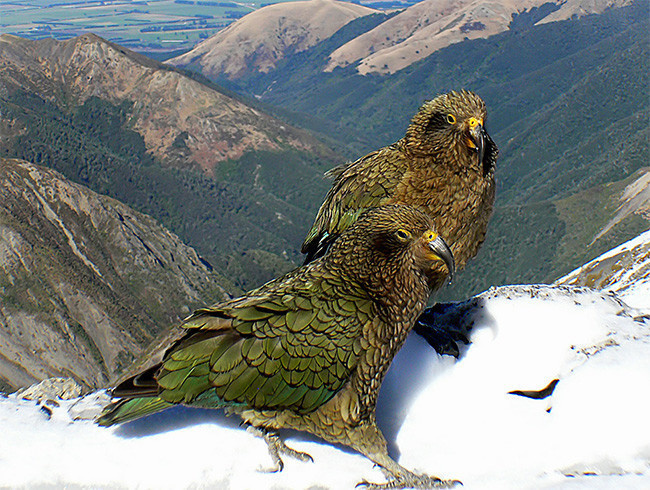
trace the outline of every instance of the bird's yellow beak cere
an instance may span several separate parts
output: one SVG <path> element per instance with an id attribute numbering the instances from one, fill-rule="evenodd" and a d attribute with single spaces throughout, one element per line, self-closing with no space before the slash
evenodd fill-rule
<path id="1" fill-rule="evenodd" d="M 478 119 L 480 118 L 471 117 L 468 121 L 468 125 L 471 131 L 479 125 L 483 126 L 484 122 L 482 118 Z"/>
<path id="2" fill-rule="evenodd" d="M 428 254 L 427 258 L 431 260 L 439 260 L 445 263 L 449 272 L 449 281 L 451 281 L 455 272 L 455 262 L 453 254 L 445 241 L 436 233 L 430 230 L 425 233 L 425 239 L 428 244 Z"/>
<path id="3" fill-rule="evenodd" d="M 469 135 L 467 142 L 469 147 L 473 149 L 480 150 L 480 146 L 484 146 L 484 139 L 481 134 L 485 132 L 483 123 L 483 119 L 479 119 L 474 117 L 468 118 L 467 124 Z"/>

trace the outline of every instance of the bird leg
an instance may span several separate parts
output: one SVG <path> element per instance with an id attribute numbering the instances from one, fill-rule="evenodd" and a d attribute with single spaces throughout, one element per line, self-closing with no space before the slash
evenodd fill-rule
<path id="1" fill-rule="evenodd" d="M 284 463 L 281 458 L 281 455 L 289 456 L 304 462 L 313 462 L 313 458 L 307 453 L 297 451 L 287 446 L 280 438 L 278 433 L 270 430 L 249 425 L 247 431 L 258 437 L 262 437 L 267 444 L 269 453 L 273 462 L 273 466 L 269 468 L 260 468 L 259 471 L 269 473 L 282 471 L 284 467 Z"/>
<path id="2" fill-rule="evenodd" d="M 356 487 L 362 487 L 369 490 L 382 490 L 415 488 L 420 489 L 427 489 L 450 488 L 462 483 L 457 480 L 446 480 L 430 475 L 413 473 L 400 465 L 388 455 L 385 439 L 376 425 L 374 421 L 360 425 L 355 430 L 350 436 L 350 446 L 380 466 L 388 481 L 382 484 L 372 483 L 365 480 L 359 483 Z"/>

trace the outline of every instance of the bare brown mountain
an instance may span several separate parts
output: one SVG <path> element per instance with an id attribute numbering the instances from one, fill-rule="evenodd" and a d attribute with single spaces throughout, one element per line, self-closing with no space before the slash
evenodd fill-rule
<path id="1" fill-rule="evenodd" d="M 359 17 L 371 14 L 378 11 L 356 4 L 331 0 L 308 0 L 273 4 L 250 13 L 200 44 L 190 51 L 171 60 L 170 64 L 187 67 L 199 71 L 210 77 L 224 75 L 230 78 L 236 78 L 253 70 L 267 72 L 274 68 L 279 60 L 290 54 L 302 51 L 329 37 L 346 24 Z"/>
<path id="2" fill-rule="evenodd" d="M 159 63 L 88 33 L 67 41 L 44 40 L 32 41 L 9 35 L 0 35 L 0 85 L 0 90 L 6 92 L 17 86 L 39 96 L 57 103 L 82 104 L 92 96 L 114 103 L 132 102 L 129 126 L 143 137 L 147 150 L 155 157 L 173 166 L 197 166 L 210 173 L 218 162 L 240 158 L 245 152 L 262 150 L 273 151 L 290 148 L 322 153 L 327 150 L 305 131 L 294 128 L 234 98 L 170 69 Z"/>
<path id="3" fill-rule="evenodd" d="M 97 388 L 113 381 L 133 362 L 155 337 L 196 307 L 225 297 L 224 280 L 211 270 L 192 249 L 150 217 L 137 212 L 117 201 L 70 182 L 57 172 L 24 161 L 0 158 L 0 323 L 0 390 L 22 387 L 52 376 L 72 377 L 87 387 Z"/>
<path id="4" fill-rule="evenodd" d="M 339 66 L 355 64 L 362 75 L 372 72 L 394 73 L 444 47 L 469 39 L 486 38 L 509 29 L 514 17 L 525 12 L 545 7 L 546 11 L 540 13 L 538 23 L 558 21 L 594 13 L 601 13 L 606 9 L 630 4 L 631 0 L 435 0 L 425 0 L 410 7 L 399 14 L 342 46 L 332 53 L 327 71 Z"/>

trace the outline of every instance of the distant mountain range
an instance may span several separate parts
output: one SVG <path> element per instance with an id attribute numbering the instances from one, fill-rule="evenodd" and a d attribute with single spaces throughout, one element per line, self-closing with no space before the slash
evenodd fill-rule
<path id="1" fill-rule="evenodd" d="M 385 14 L 355 4 L 330 0 L 309 0 L 270 5 L 246 15 L 215 35 L 204 41 L 188 52 L 170 60 L 171 64 L 202 72 L 205 76 L 235 79 L 250 76 L 257 72 L 266 73 L 275 68 L 278 61 L 326 40 L 346 24 L 357 18 L 375 14 L 379 22 L 330 51 L 324 70 L 331 71 L 338 67 L 354 66 L 359 73 L 394 73 L 428 56 L 438 50 L 469 39 L 484 39 L 505 31 L 518 28 L 521 22 L 516 18 L 524 14 L 532 25 L 578 18 L 586 15 L 601 13 L 608 9 L 630 5 L 633 0 L 503 0 L 497 1 L 475 0 L 423 0 L 403 10 Z"/>
<path id="2" fill-rule="evenodd" d="M 71 182 L 55 171 L 20 160 L 0 158 L 0 294 L 0 388 L 4 391 L 29 385 L 38 380 L 54 376 L 72 377 L 88 388 L 99 388 L 115 381 L 149 345 L 155 337 L 198 307 L 227 297 L 225 289 L 233 287 L 214 271 L 189 247 L 150 217 L 139 213 L 119 202 Z"/>
<path id="3" fill-rule="evenodd" d="M 341 66 L 355 65 L 360 74 L 375 73 L 393 73 L 404 68 L 442 48 L 467 40 L 488 38 L 517 26 L 516 17 L 522 14 L 534 15 L 536 24 L 559 21 L 602 12 L 609 8 L 629 5 L 632 0 L 503 0 L 499 1 L 471 0 L 452 1 L 423 0 L 392 17 L 373 29 L 348 42 L 331 53 L 326 71 Z"/>

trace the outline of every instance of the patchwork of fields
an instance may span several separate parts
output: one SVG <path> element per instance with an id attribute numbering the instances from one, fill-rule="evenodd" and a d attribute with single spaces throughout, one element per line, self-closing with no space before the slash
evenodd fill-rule
<path id="1" fill-rule="evenodd" d="M 259 2 L 236 3 L 230 1 L 190 0 L 30 0 L 12 0 L 3 4 L 0 20 L 0 32 L 12 34 L 31 39 L 51 38 L 66 39 L 90 32 L 132 49 L 151 52 L 189 49 L 202 39 L 209 37 L 235 20 L 260 6 Z"/>

